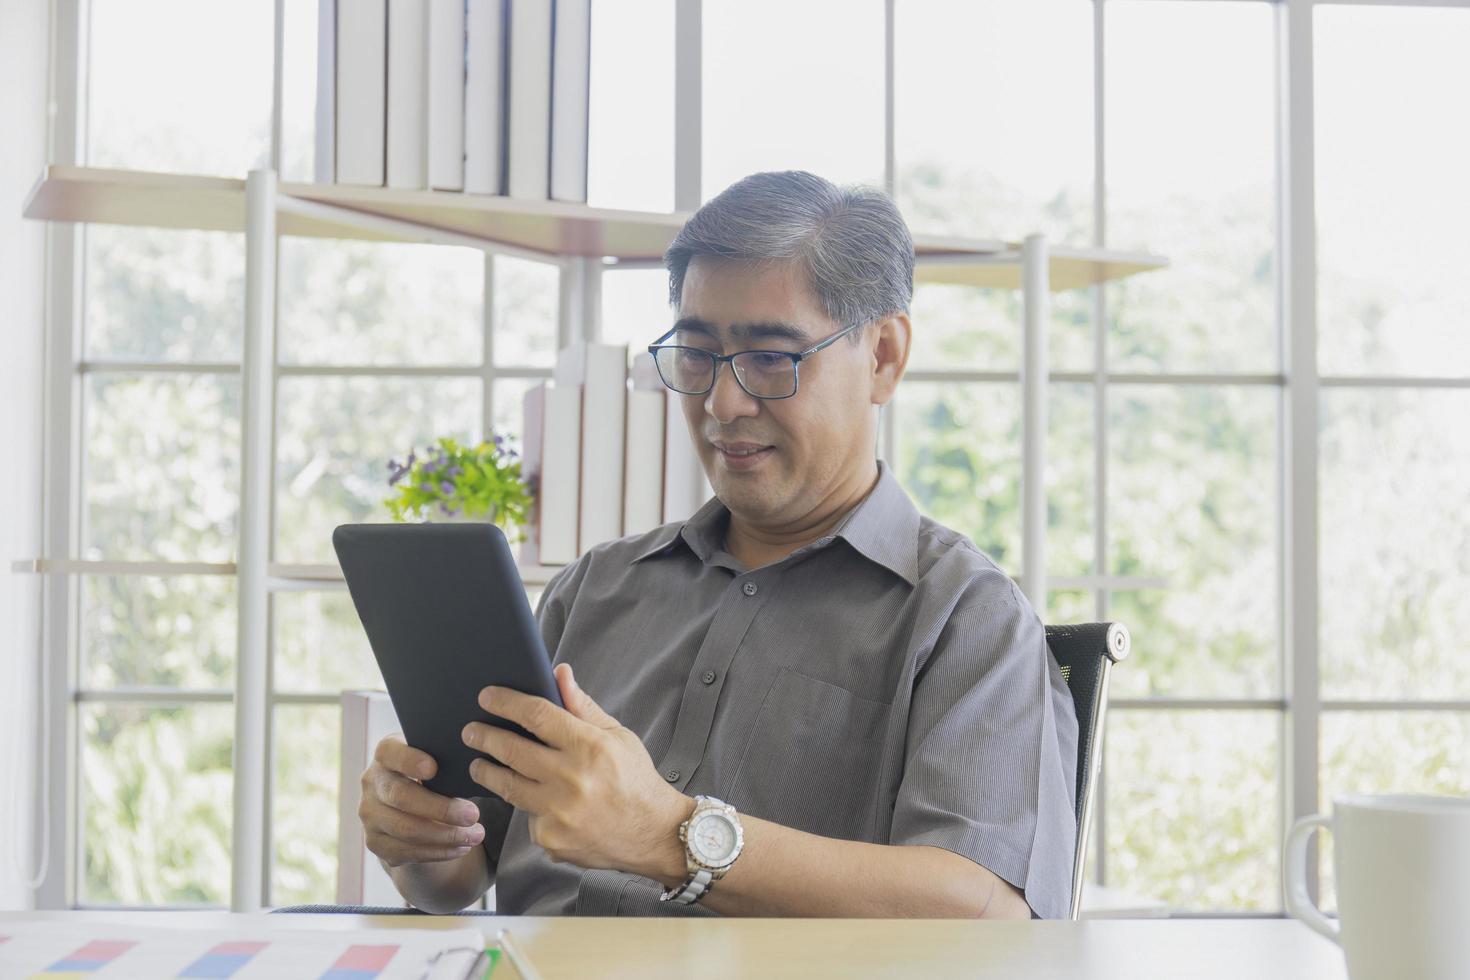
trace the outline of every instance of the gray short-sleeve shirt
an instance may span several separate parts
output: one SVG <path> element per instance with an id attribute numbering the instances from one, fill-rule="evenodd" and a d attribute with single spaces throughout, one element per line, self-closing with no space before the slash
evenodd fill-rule
<path id="1" fill-rule="evenodd" d="M 640 736 L 663 776 L 682 792 L 723 798 L 742 812 L 823 836 L 876 843 L 937 845 L 980 864 L 1020 889 L 1037 917 L 1067 916 L 1075 840 L 1074 799 L 1077 728 L 1072 701 L 1035 613 L 1010 578 L 965 537 L 920 515 L 886 466 L 881 463 L 878 484 L 832 534 L 771 565 L 748 570 L 722 548 L 729 512 L 714 498 L 689 521 L 597 546 L 556 575 L 544 593 L 537 613 L 548 651 L 575 667 L 579 683 L 603 708 Z M 527 815 L 491 798 L 480 800 L 501 911 L 522 914 L 711 914 L 708 909 L 659 903 L 660 884 L 638 876 L 553 863 L 529 838 Z"/>

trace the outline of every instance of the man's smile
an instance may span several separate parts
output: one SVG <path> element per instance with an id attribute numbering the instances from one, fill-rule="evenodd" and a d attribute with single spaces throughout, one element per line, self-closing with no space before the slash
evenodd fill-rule
<path id="1" fill-rule="evenodd" d="M 728 442 L 720 440 L 711 440 L 711 444 L 716 448 L 725 466 L 733 470 L 749 470 L 759 465 L 775 453 L 773 446 L 752 442 Z"/>

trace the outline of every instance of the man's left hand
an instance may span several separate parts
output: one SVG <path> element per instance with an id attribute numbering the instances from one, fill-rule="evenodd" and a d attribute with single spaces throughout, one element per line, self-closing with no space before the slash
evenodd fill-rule
<path id="1" fill-rule="evenodd" d="M 684 856 L 675 829 L 693 810 L 693 801 L 669 785 L 660 775 L 639 737 L 605 712 L 577 684 L 570 665 L 557 665 L 555 673 L 565 710 L 547 700 L 500 687 L 487 687 L 480 692 L 479 703 L 486 711 L 517 724 L 540 739 L 542 744 L 485 723 L 469 723 L 462 733 L 465 744 L 494 758 L 500 764 L 477 758 L 469 771 L 474 781 L 529 814 L 530 838 L 556 862 L 569 862 L 585 868 L 606 868 L 652 876 L 682 875 Z"/>

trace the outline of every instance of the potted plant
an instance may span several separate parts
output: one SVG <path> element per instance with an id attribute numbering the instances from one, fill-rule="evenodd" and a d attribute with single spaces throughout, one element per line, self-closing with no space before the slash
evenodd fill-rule
<path id="1" fill-rule="evenodd" d="M 388 484 L 396 489 L 395 495 L 384 500 L 394 521 L 458 520 L 482 521 L 500 525 L 511 540 L 519 540 L 519 528 L 527 524 L 532 495 L 522 476 L 519 455 L 499 434 L 473 447 L 462 446 L 452 438 L 443 437 L 420 458 L 412 448 L 405 461 L 388 460 Z"/>

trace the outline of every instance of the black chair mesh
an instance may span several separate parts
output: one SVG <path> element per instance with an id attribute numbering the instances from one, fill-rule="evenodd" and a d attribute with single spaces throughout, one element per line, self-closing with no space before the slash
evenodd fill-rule
<path id="1" fill-rule="evenodd" d="M 1046 626 L 1048 644 L 1072 695 L 1078 724 L 1078 758 L 1075 793 L 1075 814 L 1080 828 L 1087 787 L 1096 766 L 1090 756 L 1093 728 L 1102 691 L 1103 664 L 1109 660 L 1107 634 L 1111 623 L 1089 623 L 1085 624 Z"/>

